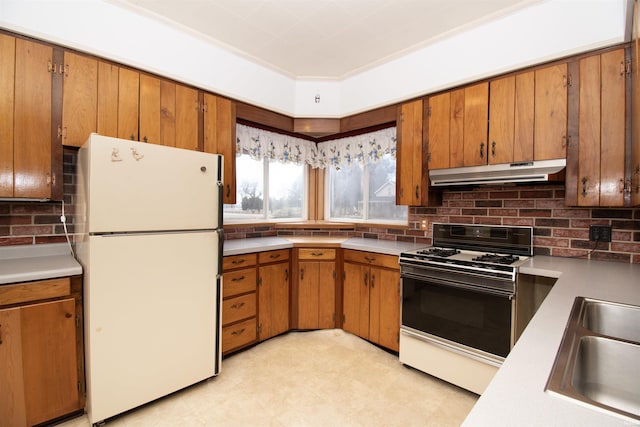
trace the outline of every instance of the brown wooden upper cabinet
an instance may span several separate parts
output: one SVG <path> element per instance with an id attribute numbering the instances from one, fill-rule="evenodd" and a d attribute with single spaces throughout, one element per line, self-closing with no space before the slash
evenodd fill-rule
<path id="1" fill-rule="evenodd" d="M 423 167 L 424 154 L 423 149 L 423 101 L 421 99 L 403 104 L 399 107 L 397 123 L 397 157 L 396 180 L 396 204 L 413 206 L 420 205 L 426 202 L 423 192 L 426 193 L 426 177 L 427 172 Z"/>
<path id="2" fill-rule="evenodd" d="M 487 164 L 487 126 L 489 107 L 489 85 L 487 81 L 467 87 L 446 92 L 429 97 L 427 110 L 428 124 L 428 161 L 429 169 L 438 169 L 482 165 Z"/>
<path id="3" fill-rule="evenodd" d="M 63 145 L 78 147 L 85 143 L 91 133 L 97 131 L 98 79 L 98 61 L 89 57 L 75 54 L 70 52 L 64 52 L 63 79 L 63 100 L 62 123 L 60 133 Z"/>
<path id="4" fill-rule="evenodd" d="M 640 7 L 636 1 L 634 12 L 634 28 L 636 28 L 630 54 L 631 60 L 631 119 L 631 149 L 630 176 L 629 180 L 630 184 L 630 206 L 640 206 L 640 106 L 640 34 L 638 30 L 640 27 Z"/>
<path id="5" fill-rule="evenodd" d="M 627 118 L 626 109 L 627 87 L 630 82 L 629 63 L 626 57 L 625 50 L 621 48 L 596 55 L 586 57 L 579 60 L 578 99 L 577 107 L 578 127 L 578 142 L 569 151 L 567 178 L 575 181 L 567 184 L 566 200 L 568 205 L 587 206 L 624 206 L 630 204 L 629 200 L 625 201 L 625 193 L 631 193 L 631 171 L 625 171 L 626 135 Z"/>
<path id="6" fill-rule="evenodd" d="M 223 200 L 225 204 L 236 204 L 235 168 L 236 142 L 235 122 L 236 122 L 235 104 L 230 100 L 208 93 L 204 93 L 204 151 L 210 153 L 222 154 L 224 157 L 224 179 Z"/>
<path id="7" fill-rule="evenodd" d="M 535 105 L 534 128 L 534 160 L 545 160 L 566 158 L 567 136 L 567 111 L 568 87 L 570 79 L 566 62 L 535 70 Z"/>
<path id="8" fill-rule="evenodd" d="M 0 34 L 0 114 L 0 197 L 32 198 L 41 199 L 62 199 L 62 154 L 61 145 L 51 142 L 57 139 L 53 136 L 52 123 L 52 111 L 53 85 L 55 69 L 53 48 L 46 45 L 6 35 Z"/>
<path id="9" fill-rule="evenodd" d="M 524 72 L 438 94 L 428 98 L 428 149 L 429 169 L 437 169 L 565 158 L 567 139 L 567 64 L 563 63 L 532 71 Z"/>

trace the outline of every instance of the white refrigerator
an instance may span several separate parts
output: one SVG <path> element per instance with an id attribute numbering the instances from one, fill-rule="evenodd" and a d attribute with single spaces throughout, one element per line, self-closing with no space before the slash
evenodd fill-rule
<path id="1" fill-rule="evenodd" d="M 87 412 L 90 422 L 94 424 L 218 374 L 221 366 L 221 264 L 223 237 L 222 226 L 222 156 L 113 138 L 92 134 L 78 152 L 78 175 L 76 208 L 77 256 L 84 269 L 84 302 L 85 354 L 87 390 Z"/>

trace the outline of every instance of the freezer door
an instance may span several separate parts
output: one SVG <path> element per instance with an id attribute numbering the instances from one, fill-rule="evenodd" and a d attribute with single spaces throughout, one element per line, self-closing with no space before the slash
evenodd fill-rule
<path id="1" fill-rule="evenodd" d="M 95 423 L 215 375 L 219 372 L 220 351 L 219 314 L 220 294 L 217 267 L 218 234 L 214 232 L 153 234 L 114 236 L 89 236 L 85 273 L 85 333 L 88 412 L 91 423 Z"/>
<path id="2" fill-rule="evenodd" d="M 87 215 L 88 233 L 139 231 L 213 229 L 221 226 L 219 214 L 222 167 L 221 156 L 176 148 L 119 139 L 92 134 L 88 141 L 80 150 L 79 167 L 84 195 L 80 198 L 86 201 L 85 211 Z"/>

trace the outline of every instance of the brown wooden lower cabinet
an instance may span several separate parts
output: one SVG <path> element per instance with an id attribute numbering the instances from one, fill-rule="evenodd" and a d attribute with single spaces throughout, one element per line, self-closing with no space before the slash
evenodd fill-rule
<path id="1" fill-rule="evenodd" d="M 297 255 L 296 279 L 297 283 L 297 329 L 327 329 L 336 327 L 335 311 L 336 267 L 336 249 L 332 248 L 299 248 Z"/>
<path id="2" fill-rule="evenodd" d="M 10 426 L 30 426 L 50 421 L 82 410 L 84 406 L 84 372 L 82 338 L 81 278 L 68 278 L 63 278 L 0 286 L 0 424 Z"/>
<path id="3" fill-rule="evenodd" d="M 290 327 L 290 250 L 286 249 L 259 253 L 259 270 L 258 285 L 259 303 L 258 326 L 258 339 L 262 341 L 288 331 Z"/>
<path id="4" fill-rule="evenodd" d="M 222 314 L 222 354 L 224 355 L 256 342 L 257 337 L 257 253 L 247 254 L 223 257 L 223 291 Z"/>
<path id="5" fill-rule="evenodd" d="M 344 250 L 343 301 L 343 329 L 361 337 L 395 351 L 399 351 L 400 303 L 400 275 L 397 256 L 393 256 L 352 250 Z"/>

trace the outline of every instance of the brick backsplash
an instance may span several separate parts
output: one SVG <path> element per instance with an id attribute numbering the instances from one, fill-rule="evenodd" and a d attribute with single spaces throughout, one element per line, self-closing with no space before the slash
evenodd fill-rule
<path id="1" fill-rule="evenodd" d="M 435 222 L 485 224 L 517 226 L 532 226 L 534 230 L 534 254 L 542 255 L 578 257 L 640 264 L 640 208 L 594 208 L 566 207 L 564 203 L 565 190 L 563 185 L 538 184 L 523 186 L 502 186 L 449 190 L 443 191 L 443 202 L 441 207 L 410 207 L 409 212 L 409 227 L 359 226 L 352 230 L 296 229 L 277 228 L 270 226 L 225 226 L 226 239 L 268 236 L 296 236 L 300 235 L 360 237 L 431 244 L 433 235 L 430 230 L 420 230 L 420 222 L 426 218 L 429 225 Z M 589 228 L 591 224 L 612 225 L 612 242 L 595 244 L 589 240 Z"/>
<path id="2" fill-rule="evenodd" d="M 0 206 L 0 246 L 34 244 L 66 243 L 66 239 L 60 218 L 62 211 L 62 202 L 41 202 L 37 201 L 31 202 L 11 202 L 1 201 Z M 76 181 L 76 165 L 77 151 L 72 149 L 65 149 L 63 157 L 63 167 L 65 214 L 68 232 L 73 234 L 74 208 L 74 197 Z"/>
<path id="3" fill-rule="evenodd" d="M 573 208 L 564 206 L 564 185 L 539 184 L 522 186 L 502 186 L 444 190 L 442 207 L 410 207 L 408 227 L 365 226 L 360 224 L 353 229 L 291 228 L 276 228 L 272 225 L 225 225 L 225 236 L 226 240 L 256 237 L 279 236 L 306 236 L 359 237 L 431 244 L 432 234 L 430 230 L 420 230 L 420 223 L 425 218 L 429 224 L 436 222 L 533 226 L 534 230 L 534 254 L 560 256 L 573 256 L 630 263 L 640 263 L 640 208 Z M 61 243 L 66 241 L 60 217 L 62 206 L 60 202 L 0 202 L 0 245 L 11 245 Z M 64 149 L 64 188 L 65 210 L 69 232 L 73 233 L 74 196 L 76 181 L 76 150 Z M 612 225 L 612 243 L 598 243 L 594 251 L 594 243 L 588 240 L 590 224 Z"/>

